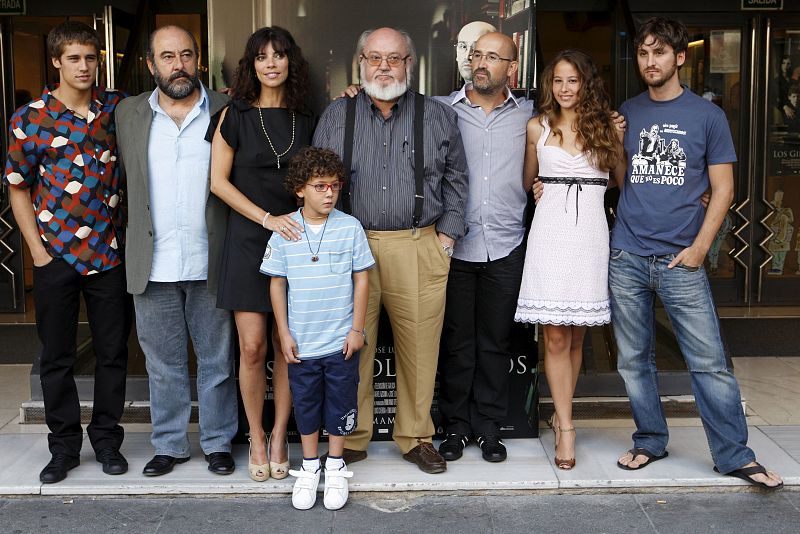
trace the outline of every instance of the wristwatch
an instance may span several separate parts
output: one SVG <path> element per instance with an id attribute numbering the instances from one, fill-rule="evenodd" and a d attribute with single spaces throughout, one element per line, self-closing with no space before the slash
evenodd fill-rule
<path id="1" fill-rule="evenodd" d="M 448 257 L 452 257 L 454 252 L 454 250 L 452 246 L 443 244 L 442 246 L 443 250 L 447 255 Z"/>

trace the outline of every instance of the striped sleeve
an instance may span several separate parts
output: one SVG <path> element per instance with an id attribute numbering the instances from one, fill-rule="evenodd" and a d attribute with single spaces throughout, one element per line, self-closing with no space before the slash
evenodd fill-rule
<path id="1" fill-rule="evenodd" d="M 259 271 L 263 274 L 271 276 L 278 276 L 287 277 L 287 272 L 286 261 L 282 249 L 282 245 L 287 242 L 283 237 L 277 234 L 273 233 L 266 247 Z"/>
<path id="2" fill-rule="evenodd" d="M 358 222 L 354 221 L 356 224 L 353 241 L 353 272 L 357 272 L 369 269 L 375 265 L 375 261 L 371 253 L 364 230 Z"/>

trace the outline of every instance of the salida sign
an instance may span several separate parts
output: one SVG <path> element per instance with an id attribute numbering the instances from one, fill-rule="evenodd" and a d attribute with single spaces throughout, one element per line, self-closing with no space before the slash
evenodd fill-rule
<path id="1" fill-rule="evenodd" d="M 741 10 L 783 10 L 783 0 L 742 0 L 741 5 Z"/>

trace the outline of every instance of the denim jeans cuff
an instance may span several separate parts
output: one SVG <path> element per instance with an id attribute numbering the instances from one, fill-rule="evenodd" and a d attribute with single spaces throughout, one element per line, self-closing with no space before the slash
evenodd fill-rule
<path id="1" fill-rule="evenodd" d="M 656 456 L 663 456 L 666 451 L 666 445 L 659 447 L 654 446 L 651 444 L 640 444 L 634 442 L 633 448 L 639 448 L 644 449 Z"/>
<path id="2" fill-rule="evenodd" d="M 716 463 L 716 466 L 720 473 L 725 474 L 729 473 L 742 467 L 752 462 L 756 461 L 755 455 L 751 452 L 751 453 L 737 458 L 730 461 L 726 463 Z"/>
<path id="3" fill-rule="evenodd" d="M 181 459 L 190 457 L 190 451 L 180 452 L 170 451 L 156 450 L 154 455 L 163 455 Z"/>
<path id="4" fill-rule="evenodd" d="M 224 446 L 212 448 L 213 449 L 205 450 L 203 451 L 205 455 L 209 455 L 215 453 L 230 453 L 232 452 L 232 448 L 230 444 L 226 447 Z"/>

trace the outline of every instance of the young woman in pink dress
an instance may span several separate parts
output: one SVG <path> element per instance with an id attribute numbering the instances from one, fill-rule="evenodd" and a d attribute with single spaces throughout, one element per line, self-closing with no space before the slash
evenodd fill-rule
<path id="1" fill-rule="evenodd" d="M 609 172 L 625 165 L 620 136 L 622 132 L 614 124 L 607 94 L 595 64 L 587 54 L 576 50 L 566 50 L 559 53 L 543 71 L 540 114 L 528 121 L 525 172 L 526 185 L 538 179 L 545 188 L 537 206 L 528 240 L 525 263 L 515 321 L 543 324 L 546 376 L 556 412 L 549 423 L 556 434 L 556 467 L 570 470 L 575 464 L 575 432 L 572 420 L 572 400 L 581 364 L 583 342 L 587 327 L 611 322 L 607 278 L 609 239 L 603 200 L 609 181 Z"/>

